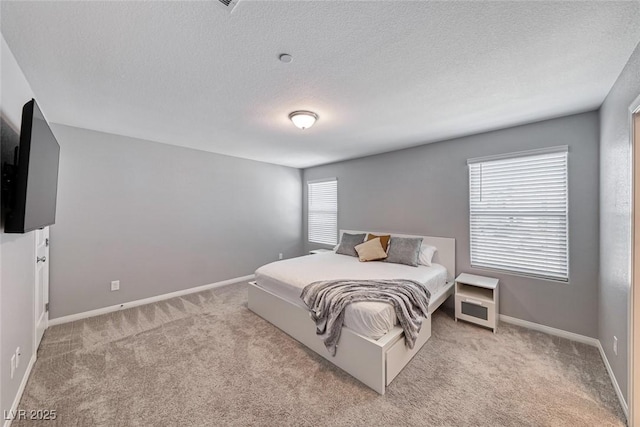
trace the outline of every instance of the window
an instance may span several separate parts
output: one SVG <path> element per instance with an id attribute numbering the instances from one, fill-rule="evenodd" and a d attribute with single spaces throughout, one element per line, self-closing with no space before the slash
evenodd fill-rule
<path id="1" fill-rule="evenodd" d="M 308 238 L 309 242 L 331 245 L 337 244 L 338 233 L 337 226 L 337 213 L 338 209 L 337 200 L 337 178 L 313 181 L 308 181 Z"/>
<path id="2" fill-rule="evenodd" d="M 504 156 L 469 160 L 470 206 L 470 245 L 471 266 L 497 269 L 520 274 L 568 282 L 568 197 L 567 146 Z"/>

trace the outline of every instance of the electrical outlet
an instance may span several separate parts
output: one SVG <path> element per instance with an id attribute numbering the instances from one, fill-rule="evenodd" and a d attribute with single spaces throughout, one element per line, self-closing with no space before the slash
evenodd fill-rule
<path id="1" fill-rule="evenodd" d="M 20 365 L 20 355 L 21 357 L 20 347 L 17 347 L 16 350 L 15 354 L 16 360 L 16 367 L 17 369 Z"/>
<path id="2" fill-rule="evenodd" d="M 120 288 L 120 281 L 118 280 L 111 282 L 111 291 L 118 291 Z"/>
<path id="3" fill-rule="evenodd" d="M 282 260 L 283 258 L 283 253 L 279 253 L 279 260 Z"/>
<path id="4" fill-rule="evenodd" d="M 613 351 L 615 355 L 618 355 L 618 340 L 616 336 L 614 336 L 613 339 Z"/>
<path id="5" fill-rule="evenodd" d="M 15 372 L 16 366 L 15 353 L 11 358 L 11 365 L 10 378 L 13 379 Z"/>

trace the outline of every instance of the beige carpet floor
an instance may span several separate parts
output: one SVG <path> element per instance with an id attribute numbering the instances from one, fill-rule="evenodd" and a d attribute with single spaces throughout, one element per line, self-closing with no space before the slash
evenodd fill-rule
<path id="1" fill-rule="evenodd" d="M 21 410 L 56 409 L 57 420 L 46 422 L 15 421 L 13 426 L 222 426 L 226 425 L 301 426 L 410 426 L 593 426 L 624 425 L 623 415 L 599 353 L 595 348 L 502 323 L 497 334 L 464 322 L 455 323 L 450 312 L 441 309 L 433 315 L 433 337 L 388 388 L 386 396 L 380 396 L 246 309 L 247 284 L 241 283 L 50 328 L 45 335 L 35 365 L 20 404 Z"/>

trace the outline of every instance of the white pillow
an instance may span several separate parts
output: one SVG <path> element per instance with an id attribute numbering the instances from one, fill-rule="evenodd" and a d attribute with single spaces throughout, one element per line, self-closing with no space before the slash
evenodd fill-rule
<path id="1" fill-rule="evenodd" d="M 437 250 L 437 248 L 433 246 L 422 244 L 420 249 L 419 258 L 419 265 L 432 266 L 432 260 L 434 255 Z"/>
<path id="2" fill-rule="evenodd" d="M 336 252 L 338 248 L 340 245 L 338 244 L 334 246 L 333 251 L 334 252 Z"/>

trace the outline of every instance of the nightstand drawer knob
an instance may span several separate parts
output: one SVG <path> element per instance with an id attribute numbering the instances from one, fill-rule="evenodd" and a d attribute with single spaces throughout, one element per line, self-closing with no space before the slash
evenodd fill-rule
<path id="1" fill-rule="evenodd" d="M 476 305 L 482 306 L 484 304 L 480 301 L 469 298 L 465 298 L 465 302 Z"/>

